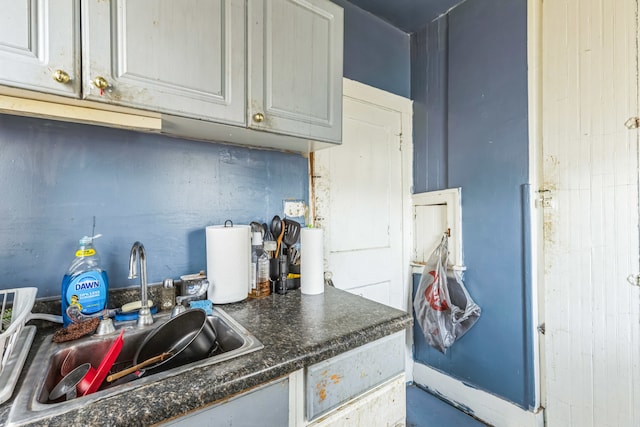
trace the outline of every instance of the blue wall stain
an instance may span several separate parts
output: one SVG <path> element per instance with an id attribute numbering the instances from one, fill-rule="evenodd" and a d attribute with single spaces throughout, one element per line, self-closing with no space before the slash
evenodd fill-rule
<path id="1" fill-rule="evenodd" d="M 411 87 L 417 104 L 421 101 L 414 118 L 416 156 L 414 165 L 415 193 L 450 187 L 462 187 L 462 218 L 464 257 L 466 266 L 465 283 L 471 295 L 483 311 L 479 322 L 444 355 L 431 348 L 416 334 L 415 359 L 452 376 L 511 401 L 524 408 L 533 407 L 535 381 L 533 375 L 531 323 L 531 309 L 529 252 L 524 246 L 530 243 L 528 232 L 528 206 L 523 204 L 522 187 L 528 184 L 528 136 L 526 14 L 526 0 L 480 0 L 461 4 L 445 16 L 432 23 L 421 33 L 414 35 L 412 73 L 424 73 L 421 63 L 427 62 L 428 77 L 413 80 L 421 84 Z M 446 97 L 440 94 L 429 87 L 430 82 L 446 85 Z M 439 47 L 446 36 L 446 55 Z M 439 32 L 446 25 L 446 35 Z"/>
<path id="2" fill-rule="evenodd" d="M 38 297 L 60 295 L 60 282 L 72 258 L 78 238 L 91 233 L 93 217 L 96 216 L 96 232 L 104 235 L 94 242 L 109 275 L 111 288 L 134 286 L 139 282 L 127 280 L 129 251 L 134 241 L 141 240 L 147 251 L 148 281 L 155 282 L 206 269 L 205 226 L 224 223 L 229 218 L 237 224 L 247 224 L 253 220 L 266 221 L 281 211 L 283 198 L 308 199 L 308 160 L 300 155 L 188 140 L 123 130 L 30 118 L 0 115 L 0 277 L 0 288 L 35 286 L 39 288 Z"/>
<path id="3" fill-rule="evenodd" d="M 410 61 L 410 39 L 409 35 L 377 17 L 357 7 L 345 0 L 332 0 L 344 8 L 344 77 L 405 97 L 410 98 L 410 82 L 411 78 Z"/>

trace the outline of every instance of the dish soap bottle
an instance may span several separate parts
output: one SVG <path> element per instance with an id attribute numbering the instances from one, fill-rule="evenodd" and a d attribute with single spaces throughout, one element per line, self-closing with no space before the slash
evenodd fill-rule
<path id="1" fill-rule="evenodd" d="M 61 286 L 62 308 L 62 319 L 65 327 L 72 323 L 77 323 L 83 320 L 88 316 L 101 312 L 107 306 L 108 286 L 108 280 L 107 273 L 100 267 L 100 259 L 93 245 L 93 239 L 102 236 L 98 235 L 91 237 L 85 236 L 79 240 L 79 245 L 75 257 L 63 278 Z"/>

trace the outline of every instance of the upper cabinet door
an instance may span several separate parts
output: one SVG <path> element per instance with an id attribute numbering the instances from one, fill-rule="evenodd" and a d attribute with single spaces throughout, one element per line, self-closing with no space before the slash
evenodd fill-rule
<path id="1" fill-rule="evenodd" d="M 89 99 L 194 118 L 209 119 L 232 124 L 245 124 L 246 5 L 244 0 L 114 0 L 110 1 L 88 0 L 82 3 L 83 47 L 83 96 Z"/>
<path id="2" fill-rule="evenodd" d="M 252 128 L 325 141 L 340 142 L 342 129 L 343 19 L 343 9 L 327 0 L 250 0 L 249 5 L 249 101 L 247 122 Z"/>
<path id="3" fill-rule="evenodd" d="M 80 73 L 79 56 L 80 42 L 78 18 L 79 14 L 79 2 L 66 0 L 32 0 L 28 1 L 0 0 L 0 80 L 0 84 L 10 86 L 74 97 L 79 97 L 80 89 Z"/>

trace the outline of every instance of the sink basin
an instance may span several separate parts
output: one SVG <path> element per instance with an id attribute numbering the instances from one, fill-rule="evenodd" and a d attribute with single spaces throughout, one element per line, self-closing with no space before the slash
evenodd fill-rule
<path id="1" fill-rule="evenodd" d="M 94 336 L 67 343 L 57 344 L 52 342 L 50 337 L 45 337 L 43 345 L 39 349 L 15 400 L 9 417 L 11 422 L 21 422 L 61 413 L 111 395 L 117 394 L 170 376 L 177 375 L 189 369 L 216 364 L 263 348 L 262 344 L 242 326 L 221 309 L 216 307 L 206 320 L 214 326 L 219 347 L 210 357 L 191 363 L 131 380 L 131 376 L 110 383 L 104 382 L 96 393 L 66 401 L 64 396 L 56 401 L 49 400 L 49 394 L 70 369 L 88 362 L 94 367 L 98 366 L 121 330 L 125 328 L 123 348 L 109 373 L 115 373 L 132 366 L 136 352 L 147 335 L 169 319 L 169 315 L 157 316 L 154 324 L 139 330 L 133 321 L 116 324 L 117 332 L 104 336 Z"/>

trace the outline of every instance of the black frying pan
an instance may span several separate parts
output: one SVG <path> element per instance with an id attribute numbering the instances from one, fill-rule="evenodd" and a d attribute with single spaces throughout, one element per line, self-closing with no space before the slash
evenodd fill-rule
<path id="1" fill-rule="evenodd" d="M 164 353 L 170 353 L 171 356 L 145 368 L 145 373 L 149 374 L 169 369 L 197 361 L 207 357 L 217 347 L 215 330 L 212 324 L 207 321 L 206 313 L 199 309 L 190 309 L 176 316 L 157 328 L 147 336 L 136 353 L 133 361 L 134 365 Z"/>

